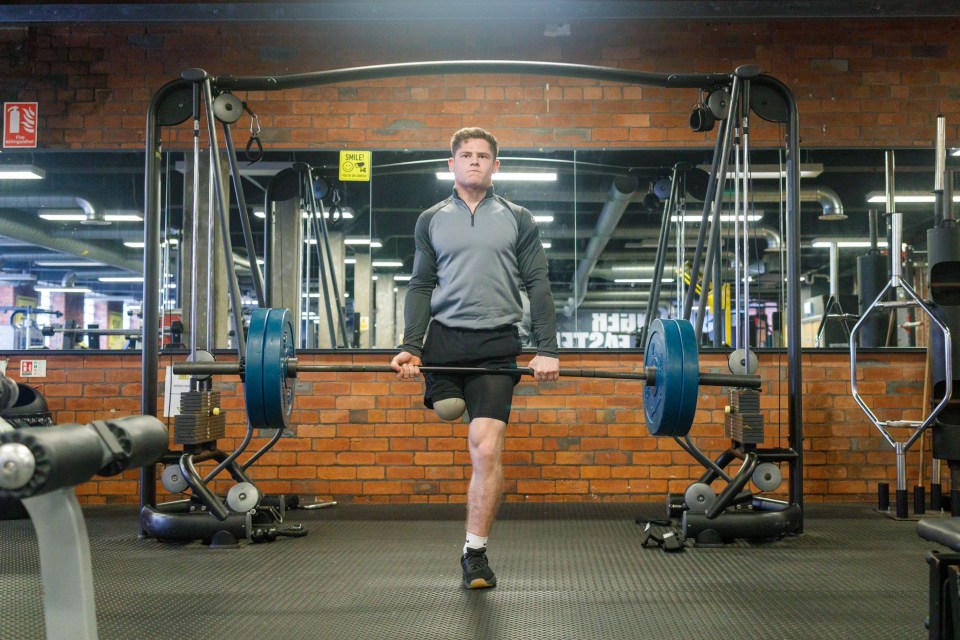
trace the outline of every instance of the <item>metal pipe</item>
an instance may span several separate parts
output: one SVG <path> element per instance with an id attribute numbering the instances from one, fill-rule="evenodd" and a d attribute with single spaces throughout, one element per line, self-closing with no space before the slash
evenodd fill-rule
<path id="1" fill-rule="evenodd" d="M 220 221 L 221 238 L 225 256 L 233 256 L 233 250 L 230 236 L 229 217 L 229 207 L 226 190 L 223 184 L 222 173 L 213 107 L 212 89 L 209 77 L 202 79 L 202 87 L 207 108 L 208 135 L 211 152 L 211 166 L 214 173 L 214 189 Z M 226 264 L 229 295 L 234 324 L 238 354 L 242 357 L 246 350 L 245 338 L 243 330 L 242 307 L 242 298 L 232 259 L 226 259 Z"/>
<path id="2" fill-rule="evenodd" d="M 837 242 L 831 242 L 829 248 L 829 294 L 832 299 L 836 300 L 839 292 L 839 248 Z"/>
<path id="3" fill-rule="evenodd" d="M 683 307 L 682 318 L 689 321 L 692 311 L 692 302 L 699 276 L 699 272 L 703 258 L 703 248 L 705 242 L 711 204 L 715 193 L 719 190 L 717 184 L 725 173 L 725 163 L 721 169 L 722 160 L 728 148 L 727 143 L 729 139 L 728 131 L 730 119 L 722 120 L 719 127 L 712 157 L 711 169 L 709 174 L 707 188 L 704 199 L 701 217 L 690 274 L 690 285 L 686 292 L 683 291 L 682 278 L 677 279 L 680 283 L 678 287 L 682 293 Z"/>
<path id="4" fill-rule="evenodd" d="M 222 125 L 234 189 L 237 199 L 242 230 L 249 260 L 249 266 L 259 307 L 265 307 L 263 277 L 260 269 L 255 259 L 256 253 L 252 231 L 248 212 L 249 212 L 241 182 L 241 174 L 238 164 L 230 125 L 224 121 Z M 236 254 L 233 261 L 237 261 Z"/>
<path id="5" fill-rule="evenodd" d="M 715 258 L 719 240 L 722 201 L 724 196 L 722 189 L 717 189 L 713 203 L 713 221 L 710 227 L 710 235 L 708 240 L 699 300 L 695 332 L 698 344 L 701 342 L 711 279 L 711 272 L 710 268 Z M 726 128 L 718 175 L 721 180 L 726 177 L 727 158 L 732 141 L 734 128 L 734 121 L 738 119 L 739 114 L 735 114 L 735 107 L 738 103 L 741 83 L 739 76 L 735 75 L 731 87 L 730 97 L 731 111 L 725 122 Z M 691 293 L 696 290 L 693 284 L 696 273 L 691 273 Z M 692 295 L 686 305 L 692 308 Z"/>
<path id="6" fill-rule="evenodd" d="M 895 212 L 895 158 L 893 150 L 886 150 L 885 155 L 885 180 L 887 213 L 891 216 L 891 233 L 890 254 L 891 262 L 892 286 L 898 287 L 901 279 L 901 263 L 900 256 L 902 241 L 902 214 Z"/>
<path id="7" fill-rule="evenodd" d="M 658 316 L 658 307 L 663 274 L 666 259 L 671 215 L 674 210 L 680 184 L 679 178 L 678 165 L 674 165 L 672 172 L 670 193 L 664 205 L 659 235 L 652 280 L 643 330 L 639 338 L 640 344 L 645 344 L 653 319 Z"/>
<path id="8" fill-rule="evenodd" d="M 608 201 L 603 207 L 580 262 L 577 266 L 572 287 L 574 294 L 569 299 L 563 310 L 567 316 L 574 314 L 579 304 L 586 295 L 590 273 L 610 239 L 638 187 L 638 179 L 634 176 L 616 176 L 608 193 Z"/>

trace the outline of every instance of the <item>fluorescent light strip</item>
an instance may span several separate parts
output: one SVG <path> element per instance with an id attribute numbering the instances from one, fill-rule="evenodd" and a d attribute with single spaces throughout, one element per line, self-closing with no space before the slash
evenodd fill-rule
<path id="1" fill-rule="evenodd" d="M 687 224 L 700 223 L 702 219 L 702 214 L 683 214 L 683 222 Z M 721 214 L 720 218 L 721 222 L 733 222 L 737 220 L 742 220 L 743 215 L 729 214 Z M 763 214 L 759 213 L 748 214 L 747 218 L 748 222 L 755 222 L 760 220 L 763 218 Z M 678 216 L 676 215 L 671 215 L 671 222 L 678 222 Z"/>
<path id="2" fill-rule="evenodd" d="M 87 261 L 73 261 L 69 260 L 59 261 L 52 261 L 36 261 L 32 263 L 36 266 L 51 267 L 100 267 L 105 266 L 104 263 Z"/>
<path id="3" fill-rule="evenodd" d="M 749 176 L 753 179 L 776 179 L 786 177 L 786 168 L 781 169 L 779 165 L 759 164 L 754 164 L 751 167 Z M 819 176 L 824 170 L 823 164 L 819 163 L 803 163 L 800 167 L 800 178 L 814 178 Z M 742 177 L 743 171 L 738 172 L 734 169 L 730 169 L 727 173 L 727 178 Z M 701 164 L 696 167 L 708 173 L 712 170 L 711 165 Z"/>
<path id="4" fill-rule="evenodd" d="M 498 172 L 494 174 L 494 181 L 517 181 L 540 182 L 553 182 L 557 180 L 557 172 L 513 172 L 505 171 L 503 172 Z M 449 181 L 454 179 L 453 172 L 436 172 L 436 178 L 439 180 L 445 180 Z"/>
<path id="5" fill-rule="evenodd" d="M 542 241 L 542 245 L 544 249 L 548 249 L 552 247 L 552 242 L 550 241 Z"/>
<path id="6" fill-rule="evenodd" d="M 653 283 L 653 278 L 637 278 L 633 279 L 629 278 L 623 279 L 614 279 L 614 283 Z M 676 281 L 671 278 L 665 278 L 661 280 L 661 283 L 666 284 L 674 283 Z"/>
<path id="7" fill-rule="evenodd" d="M 92 289 L 85 287 L 46 287 L 38 286 L 34 288 L 37 291 L 51 293 L 91 293 Z"/>
<path id="8" fill-rule="evenodd" d="M 354 217 L 352 210 L 348 208 L 343 208 L 341 211 L 341 215 L 342 219 L 353 219 Z M 301 217 L 304 219 L 309 219 L 310 215 L 308 210 L 301 210 Z M 261 211 L 254 211 L 255 217 L 265 218 L 265 213 Z M 323 216 L 324 219 L 330 219 L 330 211 L 326 209 Z"/>
<path id="9" fill-rule="evenodd" d="M 812 242 L 811 247 L 816 248 L 829 248 L 835 245 L 839 248 L 866 248 L 871 246 L 870 240 L 862 240 L 858 241 L 854 240 L 837 240 L 833 241 L 823 240 L 816 240 Z M 878 241 L 877 246 L 880 248 L 887 248 L 887 241 Z"/>
<path id="10" fill-rule="evenodd" d="M 935 203 L 935 196 L 932 194 L 903 194 L 894 196 L 894 203 L 905 203 L 909 204 L 924 203 Z M 867 198 L 867 203 L 886 203 L 886 195 L 872 195 Z M 960 202 L 960 196 L 956 195 L 952 198 L 954 203 Z"/>
<path id="11" fill-rule="evenodd" d="M 104 213 L 104 220 L 112 222 L 138 222 L 143 220 L 142 216 L 134 214 L 114 214 Z"/>
<path id="12" fill-rule="evenodd" d="M 111 277 L 102 277 L 98 278 L 98 282 L 113 283 L 130 283 L 143 282 L 143 277 L 138 277 L 134 276 L 128 277 L 121 277 L 119 276 Z"/>
<path id="13" fill-rule="evenodd" d="M 379 241 L 366 238 L 347 238 L 343 241 L 345 245 L 368 245 L 372 248 L 381 248 L 383 244 Z"/>
<path id="14" fill-rule="evenodd" d="M 554 215 L 533 215 L 535 222 L 542 223 L 549 223 L 554 221 Z"/>
<path id="15" fill-rule="evenodd" d="M 88 219 L 87 214 L 80 212 L 82 213 L 71 213 L 67 214 L 61 213 L 56 214 L 44 213 L 38 214 L 38 217 L 50 221 L 58 221 L 62 222 L 71 221 L 84 221 Z"/>
<path id="16" fill-rule="evenodd" d="M 375 267 L 392 268 L 398 268 L 403 266 L 403 261 L 398 261 L 384 260 L 382 261 L 372 261 L 371 266 Z"/>
<path id="17" fill-rule="evenodd" d="M 10 180 L 19 179 L 31 179 L 29 180 L 43 179 L 45 175 L 45 170 L 29 165 L 0 165 L 0 179 L 6 179 Z"/>
<path id="18" fill-rule="evenodd" d="M 124 246 L 131 248 L 139 248 L 141 249 L 145 247 L 145 243 L 142 241 L 123 241 Z M 170 245 L 178 245 L 179 241 L 176 239 L 170 239 Z M 166 246 L 166 241 L 163 241 L 160 246 Z"/>
<path id="19" fill-rule="evenodd" d="M 613 265 L 611 268 L 612 271 L 635 271 L 652 270 L 653 267 L 646 265 Z"/>
<path id="20" fill-rule="evenodd" d="M 410 275 L 402 275 L 398 274 L 393 276 L 393 278 L 395 282 L 406 282 L 410 280 L 412 276 Z"/>

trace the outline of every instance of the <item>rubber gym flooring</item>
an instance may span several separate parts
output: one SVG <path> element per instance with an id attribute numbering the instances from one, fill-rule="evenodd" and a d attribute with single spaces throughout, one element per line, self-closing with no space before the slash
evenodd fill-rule
<path id="1" fill-rule="evenodd" d="M 664 518 L 663 504 L 503 504 L 490 544 L 489 556 L 500 585 L 494 589 L 468 591 L 460 588 L 459 561 L 464 512 L 462 505 L 344 505 L 313 511 L 287 511 L 287 523 L 302 522 L 310 532 L 305 538 L 281 538 L 271 543 L 243 543 L 239 549 L 213 550 L 199 544 L 140 540 L 137 507 L 93 507 L 84 509 L 92 551 L 100 639 L 440 639 L 725 639 L 924 639 L 928 581 L 925 552 L 935 546 L 916 537 L 914 522 L 893 520 L 864 505 L 807 505 L 804 533 L 773 542 L 732 544 L 722 548 L 687 548 L 679 554 L 640 546 L 641 530 L 634 518 Z M 30 520 L 0 520 L 0 640 L 39 640 L 45 637 L 36 539 Z"/>

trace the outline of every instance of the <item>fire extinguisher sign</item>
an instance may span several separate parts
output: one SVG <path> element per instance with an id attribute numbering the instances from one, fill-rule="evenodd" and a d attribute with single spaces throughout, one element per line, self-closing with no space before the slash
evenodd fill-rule
<path id="1" fill-rule="evenodd" d="M 38 102 L 5 102 L 3 113 L 3 148 L 37 148 Z"/>

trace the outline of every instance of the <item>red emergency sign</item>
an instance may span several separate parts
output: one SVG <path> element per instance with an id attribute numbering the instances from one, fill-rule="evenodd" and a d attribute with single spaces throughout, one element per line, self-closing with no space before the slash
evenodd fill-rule
<path id="1" fill-rule="evenodd" d="M 5 102 L 3 113 L 3 148 L 35 148 L 37 144 L 38 107 L 36 102 Z"/>

